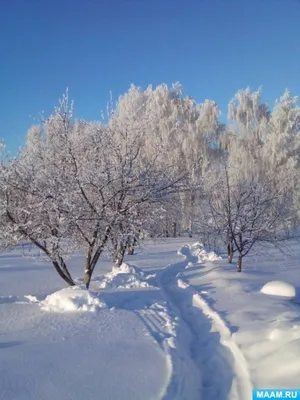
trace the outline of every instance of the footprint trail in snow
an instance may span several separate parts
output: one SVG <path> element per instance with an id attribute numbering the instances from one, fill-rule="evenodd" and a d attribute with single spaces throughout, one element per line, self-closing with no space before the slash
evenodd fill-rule
<path id="1" fill-rule="evenodd" d="M 185 259 L 180 262 L 173 264 L 157 272 L 157 283 L 161 290 L 165 302 L 156 304 L 140 313 L 142 319 L 156 341 L 161 343 L 168 357 L 169 381 L 162 398 L 166 400 L 177 399 L 243 400 L 251 400 L 252 385 L 246 361 L 241 351 L 235 342 L 228 327 L 217 312 L 213 310 L 197 291 L 183 279 L 183 273 L 187 265 L 190 266 L 198 260 L 192 255 L 191 246 L 183 246 L 179 252 Z"/>

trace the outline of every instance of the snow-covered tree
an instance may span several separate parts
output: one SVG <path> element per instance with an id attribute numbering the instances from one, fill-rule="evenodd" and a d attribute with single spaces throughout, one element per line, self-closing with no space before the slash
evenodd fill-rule
<path id="1" fill-rule="evenodd" d="M 238 169 L 235 176 L 227 170 L 227 166 L 215 177 L 214 189 L 209 196 L 209 204 L 207 216 L 211 225 L 207 231 L 219 236 L 224 244 L 227 243 L 228 249 L 229 261 L 232 260 L 233 252 L 237 250 L 238 256 L 237 269 L 240 273 L 242 269 L 242 261 L 245 255 L 247 255 L 254 245 L 260 244 L 271 243 L 275 245 L 279 244 L 288 238 L 288 222 L 293 218 L 292 201 L 291 194 L 282 187 L 274 185 L 274 175 L 272 171 L 265 171 L 258 175 L 253 174 L 252 178 L 245 180 L 243 174 L 239 175 Z"/>
<path id="2" fill-rule="evenodd" d="M 206 208 L 209 222 L 203 224 L 203 230 L 213 235 L 218 235 L 227 246 L 229 261 L 232 261 L 233 252 L 238 251 L 238 271 L 242 270 L 242 259 L 251 250 L 255 244 L 270 242 L 274 244 L 279 243 L 287 237 L 288 228 L 292 226 L 292 221 L 296 218 L 295 209 L 294 193 L 298 185 L 298 154 L 299 118 L 300 114 L 295 98 L 290 98 L 287 91 L 276 105 L 273 111 L 269 111 L 268 106 L 260 102 L 260 91 L 253 93 L 248 89 L 243 91 L 239 91 L 229 105 L 229 117 L 231 121 L 227 127 L 222 140 L 225 150 L 222 161 L 217 169 L 210 171 L 206 192 Z"/>
<path id="3" fill-rule="evenodd" d="M 116 264 L 120 266 L 127 248 L 131 253 L 141 236 L 175 236 L 183 229 L 192 233 L 195 226 L 206 242 L 215 247 L 220 239 L 227 248 L 230 262 L 236 250 L 239 255 L 239 270 L 244 256 L 256 243 L 283 239 L 282 232 L 287 220 L 289 227 L 293 225 L 298 210 L 299 146 L 300 111 L 296 99 L 287 92 L 277 101 L 273 110 L 261 102 L 260 91 L 252 92 L 248 89 L 239 91 L 229 105 L 229 123 L 225 126 L 218 123 L 219 109 L 215 102 L 206 99 L 201 105 L 189 97 L 183 97 L 183 87 L 177 83 L 170 87 L 164 84 L 143 90 L 133 85 L 116 103 L 110 102 L 107 115 L 102 122 L 76 121 L 73 115 L 73 105 L 65 94 L 53 114 L 39 125 L 29 129 L 25 146 L 15 158 L 6 158 L 0 165 L 0 218 L 2 247 L 13 245 L 25 239 L 33 243 L 50 260 L 61 277 L 70 285 L 75 285 L 66 260 L 76 250 L 85 251 L 84 283 L 89 286 L 95 268 L 104 250 L 110 250 Z"/>
<path id="4" fill-rule="evenodd" d="M 137 105 L 136 113 L 122 114 L 117 105 L 107 124 L 74 121 L 72 103 L 70 108 L 67 93 L 55 111 L 40 127 L 31 128 L 26 145 L 18 157 L 1 166 L 0 186 L 1 194 L 0 204 L 2 229 L 2 236 L 16 242 L 25 239 L 35 244 L 52 262 L 56 270 L 68 284 L 75 285 L 65 260 L 75 249 L 84 250 L 86 254 L 86 262 L 84 268 L 84 282 L 88 288 L 94 270 L 101 255 L 113 235 L 120 235 L 120 226 L 131 226 L 131 234 L 141 224 L 132 217 L 145 204 L 151 205 L 162 201 L 165 196 L 174 191 L 181 178 L 176 165 L 169 164 L 167 168 L 156 160 L 164 158 L 160 155 L 164 150 L 164 142 L 155 153 L 149 154 L 143 151 L 147 121 L 147 117 L 138 115 L 140 104 Z M 147 133 L 155 137 L 155 129 Z M 158 126 L 162 120 L 157 120 Z"/>

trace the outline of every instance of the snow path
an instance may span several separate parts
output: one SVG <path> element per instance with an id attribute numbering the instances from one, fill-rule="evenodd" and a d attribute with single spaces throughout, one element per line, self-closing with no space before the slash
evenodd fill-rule
<path id="1" fill-rule="evenodd" d="M 195 399 L 199 400 L 199 372 L 190 356 L 188 345 L 190 341 L 189 333 L 188 329 L 180 324 L 175 333 L 173 330 L 174 324 L 169 316 L 171 312 L 161 311 L 160 313 L 156 310 L 141 313 L 141 319 L 154 337 L 159 343 L 163 338 L 162 345 L 167 358 L 168 372 L 168 377 L 167 384 L 163 391 L 161 398 L 168 400 L 174 399 L 183 400 Z M 166 326 L 166 332 L 161 331 L 161 325 Z"/>
<path id="2" fill-rule="evenodd" d="M 167 373 L 165 379 L 165 383 L 161 390 L 159 399 L 170 400 L 197 400 L 201 399 L 200 394 L 201 375 L 199 370 L 193 359 L 191 358 L 190 347 L 192 336 L 189 329 L 181 318 L 179 318 L 179 312 L 168 300 L 161 289 L 157 287 L 145 288 L 140 287 L 133 290 L 123 289 L 117 292 L 113 290 L 109 292 L 103 293 L 105 301 L 109 308 L 123 309 L 133 311 L 136 316 L 140 319 L 148 333 L 153 339 L 155 343 L 159 345 L 166 359 Z"/>
<path id="3" fill-rule="evenodd" d="M 252 386 L 246 360 L 233 338 L 229 329 L 218 313 L 214 311 L 194 288 L 181 278 L 187 264 L 197 262 L 196 257 L 192 256 L 190 246 L 184 246 L 178 253 L 186 258 L 181 262 L 173 264 L 158 272 L 157 277 L 160 286 L 172 309 L 176 310 L 184 326 L 185 335 L 189 340 L 189 354 L 195 363 L 186 365 L 186 369 L 178 368 L 176 359 L 172 359 L 173 365 L 173 375 L 165 399 L 177 398 L 184 399 L 198 398 L 216 400 L 247 400 L 251 398 Z M 185 395 L 186 391 L 191 388 L 191 380 L 193 384 L 191 394 Z M 179 347 L 183 345 L 183 341 L 179 341 Z M 189 382 L 185 377 L 189 376 Z M 198 371 L 198 378 L 195 377 Z"/>

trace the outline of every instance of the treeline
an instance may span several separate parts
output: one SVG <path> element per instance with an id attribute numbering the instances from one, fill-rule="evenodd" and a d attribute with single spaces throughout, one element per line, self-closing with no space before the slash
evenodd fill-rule
<path id="1" fill-rule="evenodd" d="M 98 122 L 74 119 L 73 104 L 66 93 L 51 116 L 29 130 L 25 144 L 16 157 L 10 158 L 3 147 L 0 176 L 1 248 L 11 247 L 25 239 L 31 241 L 49 259 L 60 276 L 70 285 L 75 284 L 67 264 L 68 257 L 77 250 L 85 251 L 84 282 L 88 288 L 97 263 L 104 251 L 109 251 L 119 267 L 127 250 L 132 253 L 142 237 L 172 236 L 185 231 L 198 236 L 208 245 L 223 243 L 231 262 L 236 251 L 238 255 L 238 271 L 242 270 L 242 258 L 257 244 L 269 243 L 278 244 L 289 238 L 298 220 L 298 198 L 300 109 L 295 98 L 286 91 L 272 109 L 260 101 L 260 91 L 252 92 L 248 89 L 239 91 L 228 105 L 228 124 L 219 123 L 219 107 L 214 101 L 206 100 L 200 104 L 191 98 L 183 96 L 182 85 L 176 84 L 170 88 L 163 84 L 154 89 L 150 86 L 145 91 L 133 86 L 114 104 L 110 103 L 103 121 Z"/>

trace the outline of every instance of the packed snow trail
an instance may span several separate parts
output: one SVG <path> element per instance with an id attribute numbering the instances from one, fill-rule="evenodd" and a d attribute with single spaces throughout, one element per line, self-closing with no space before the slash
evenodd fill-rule
<path id="1" fill-rule="evenodd" d="M 106 292 L 104 297 L 109 308 L 124 309 L 134 312 L 136 316 L 140 319 L 145 327 L 147 334 L 153 338 L 154 342 L 158 344 L 162 350 L 166 360 L 167 375 L 159 397 L 152 400 L 162 399 L 165 400 L 201 400 L 201 372 L 191 356 L 190 351 L 191 342 L 193 338 L 188 327 L 181 318 L 177 317 L 179 313 L 166 298 L 159 287 L 155 287 L 145 288 L 141 287 L 137 287 L 132 290 L 124 289 L 117 291 Z"/>
<path id="2" fill-rule="evenodd" d="M 199 372 L 200 393 L 197 398 L 213 400 L 246 400 L 251 399 L 252 391 L 252 386 L 245 358 L 233 339 L 229 329 L 218 313 L 212 310 L 198 292 L 190 285 L 182 280 L 182 274 L 188 263 L 197 263 L 197 258 L 192 256 L 190 246 L 184 246 L 179 252 L 186 260 L 170 265 L 157 273 L 159 285 L 172 308 L 176 310 L 184 324 L 189 337 L 190 355 L 197 367 Z M 170 390 L 172 393 L 174 383 L 178 377 L 176 367 L 171 382 Z M 166 399 L 173 398 L 166 395 Z"/>

